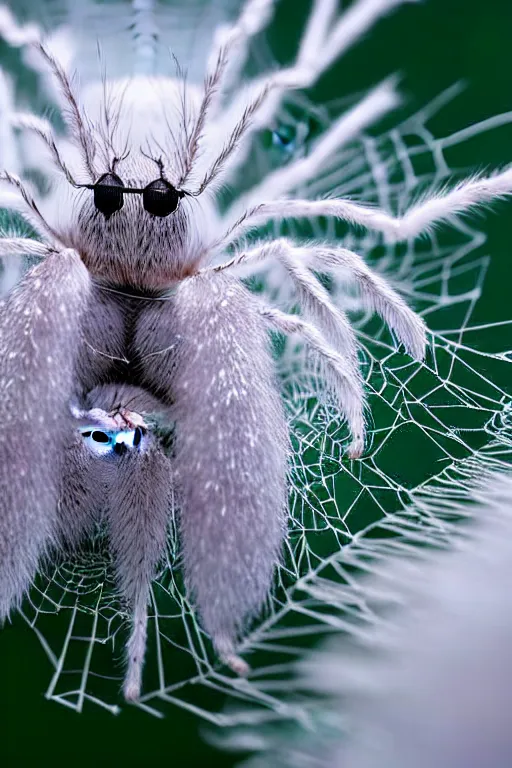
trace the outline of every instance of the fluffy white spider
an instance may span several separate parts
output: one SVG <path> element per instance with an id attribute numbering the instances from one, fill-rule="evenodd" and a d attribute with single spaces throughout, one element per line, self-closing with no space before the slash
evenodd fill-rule
<path id="1" fill-rule="evenodd" d="M 219 264 L 216 259 L 254 226 L 286 218 L 330 216 L 379 231 L 394 239 L 412 238 L 439 222 L 512 191 L 511 169 L 491 178 L 474 178 L 445 193 L 419 203 L 401 218 L 347 199 L 305 200 L 288 197 L 342 144 L 397 103 L 392 83 L 384 83 L 320 137 L 310 155 L 272 173 L 220 216 L 217 192 L 247 157 L 254 132 L 271 121 L 287 91 L 311 85 L 358 33 L 397 0 L 360 0 L 338 21 L 333 0 L 316 1 L 295 64 L 236 91 L 251 38 L 266 25 L 273 8 L 273 0 L 246 0 L 237 23 L 217 30 L 203 89 L 185 85 L 181 78 L 120 80 L 84 94 L 85 109 L 66 71 L 42 42 L 32 44 L 57 81 L 68 105 L 63 113 L 71 141 L 58 141 L 48 123 L 31 115 L 17 115 L 17 126 L 39 136 L 59 174 L 50 197 L 39 205 L 21 179 L 5 170 L 0 178 L 17 192 L 0 196 L 1 205 L 20 208 L 41 239 L 0 238 L 0 255 L 27 254 L 41 258 L 0 306 L 0 616 L 5 618 L 30 585 L 44 555 L 79 545 L 100 519 L 108 525 L 120 593 L 133 615 L 123 694 L 130 701 L 140 697 L 150 585 L 162 556 L 174 495 L 178 500 L 184 569 L 189 591 L 220 658 L 240 674 L 248 668 L 236 654 L 236 643 L 267 597 L 286 531 L 288 437 L 269 347 L 268 330 L 300 334 L 323 363 L 326 380 L 352 433 L 346 456 L 355 460 L 364 451 L 364 393 L 355 334 L 348 320 L 312 272 L 350 272 L 367 307 L 378 312 L 413 357 L 423 359 L 426 341 L 425 324 L 383 278 L 373 272 L 356 252 L 317 243 L 301 246 L 287 239 L 261 241 Z M 247 290 L 233 270 L 238 265 L 267 259 L 280 261 L 292 281 L 307 319 L 267 306 Z M 157 414 L 175 431 L 172 452 L 167 455 L 145 417 Z"/>

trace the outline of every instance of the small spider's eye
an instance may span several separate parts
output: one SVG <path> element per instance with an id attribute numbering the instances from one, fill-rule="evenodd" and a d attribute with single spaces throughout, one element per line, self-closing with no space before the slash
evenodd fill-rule
<path id="1" fill-rule="evenodd" d="M 136 447 L 141 443 L 142 437 L 142 430 L 138 426 L 135 430 L 133 440 L 133 446 Z"/>
<path id="2" fill-rule="evenodd" d="M 100 457 L 109 455 L 112 451 L 114 439 L 114 434 L 107 431 L 101 430 L 90 426 L 78 429 L 84 439 L 86 445 L 95 455 Z"/>
<path id="3" fill-rule="evenodd" d="M 100 211 L 108 220 L 111 215 L 119 210 L 123 207 L 123 183 L 119 177 L 113 173 L 106 173 L 98 180 L 94 186 L 94 202 L 96 209 Z"/>
<path id="4" fill-rule="evenodd" d="M 178 207 L 181 195 L 174 187 L 163 179 L 157 179 L 145 187 L 143 191 L 143 204 L 146 211 L 154 216 L 165 217 L 174 212 Z"/>
<path id="5" fill-rule="evenodd" d="M 108 435 L 104 432 L 98 430 L 94 430 L 96 431 L 93 431 L 91 437 L 95 442 L 102 443 L 109 443 L 110 439 Z"/>

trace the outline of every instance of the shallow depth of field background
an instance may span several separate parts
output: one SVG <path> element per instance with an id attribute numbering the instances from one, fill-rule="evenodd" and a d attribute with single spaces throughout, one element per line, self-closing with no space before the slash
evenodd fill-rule
<path id="1" fill-rule="evenodd" d="M 512 109 L 512 69 L 510 65 L 510 46 L 512 42 L 512 3 L 508 0 L 428 0 L 420 4 L 405 5 L 378 24 L 364 42 L 353 49 L 324 77 L 310 95 L 318 103 L 366 89 L 393 71 L 403 74 L 402 89 L 408 100 L 407 112 L 413 112 L 454 82 L 464 79 L 468 88 L 437 116 L 431 125 L 436 136 L 446 135 L 492 115 Z M 230 766 L 237 762 L 238 757 L 217 752 L 202 739 L 206 724 L 181 709 L 172 709 L 165 720 L 157 720 L 127 706 L 118 718 L 89 704 L 81 716 L 43 698 L 52 671 L 36 637 L 20 618 L 0 632 L 0 683 L 3 707 L 1 722 L 7 743 L 3 766 L 113 765 L 142 766 Z M 512 204 L 501 203 L 479 223 L 489 236 L 484 251 L 492 256 L 483 296 L 472 319 L 472 325 L 510 319 L 510 293 L 512 281 Z M 457 161 L 469 170 L 495 167 L 512 161 L 512 124 L 467 143 Z M 271 49 L 282 63 L 292 58 L 309 4 L 306 0 L 281 0 L 270 36 Z M 493 351 L 506 348 L 505 335 L 493 345 Z"/>

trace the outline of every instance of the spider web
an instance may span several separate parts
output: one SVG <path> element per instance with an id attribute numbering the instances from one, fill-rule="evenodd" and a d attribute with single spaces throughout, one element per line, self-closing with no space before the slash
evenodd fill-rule
<path id="1" fill-rule="evenodd" d="M 352 462 L 343 457 L 348 434 L 334 405 L 322 394 L 321 379 L 315 361 L 296 340 L 276 340 L 276 352 L 294 452 L 291 472 L 290 531 L 284 561 L 263 618 L 256 622 L 240 649 L 253 667 L 249 679 L 237 679 L 220 667 L 184 593 L 176 532 L 170 535 L 167 563 L 153 584 L 143 695 L 137 707 L 161 717 L 171 704 L 187 709 L 220 726 L 288 720 L 309 723 L 311 715 L 307 702 L 293 691 L 294 667 L 306 648 L 332 632 L 359 633 L 365 621 L 375 621 L 367 597 L 358 587 L 357 572 L 378 569 L 379 556 L 400 548 L 403 537 L 421 544 L 449 542 L 454 519 L 464 514 L 460 504 L 469 498 L 474 477 L 483 467 L 497 469 L 510 463 L 510 395 L 505 388 L 510 376 L 510 350 L 501 348 L 510 322 L 482 323 L 473 321 L 488 266 L 484 235 L 466 218 L 424 240 L 388 247 L 376 236 L 345 231 L 337 225 L 319 222 L 294 234 L 327 238 L 343 236 L 344 244 L 364 255 L 371 265 L 393 282 L 425 319 L 431 334 L 426 362 L 420 364 L 398 351 L 386 326 L 360 309 L 358 298 L 341 285 L 328 284 L 333 296 L 351 313 L 362 349 L 362 365 L 369 395 L 370 437 L 364 459 Z M 37 635 L 54 671 L 45 696 L 79 712 L 90 701 L 118 714 L 128 618 L 119 605 L 104 537 L 100 531 L 90 547 L 73 561 L 62 563 L 40 576 L 23 607 L 24 618 Z M 408 205 L 424 184 L 439 184 L 450 172 L 447 155 L 465 140 L 500 124 L 501 117 L 444 139 L 435 139 L 427 126 L 434 112 L 454 94 L 450 92 L 422 112 L 379 137 L 362 137 L 338 155 L 324 174 L 303 193 L 357 196 L 395 210 Z M 251 278 L 256 288 L 281 305 L 292 302 L 276 268 Z"/>

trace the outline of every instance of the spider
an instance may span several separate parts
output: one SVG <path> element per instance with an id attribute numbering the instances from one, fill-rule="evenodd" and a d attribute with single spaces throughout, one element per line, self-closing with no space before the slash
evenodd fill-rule
<path id="1" fill-rule="evenodd" d="M 286 421 L 269 344 L 269 331 L 300 335 L 322 363 L 326 381 L 352 434 L 346 457 L 356 460 L 363 452 L 365 436 L 365 396 L 354 329 L 314 273 L 349 273 L 357 285 L 364 305 L 380 314 L 410 355 L 421 361 L 426 347 L 426 325 L 384 278 L 373 271 L 356 252 L 317 242 L 302 246 L 286 238 L 260 240 L 250 247 L 242 246 L 247 231 L 273 220 L 330 216 L 401 239 L 412 238 L 442 220 L 511 191 L 512 171 L 472 180 L 416 205 L 401 218 L 347 199 L 306 200 L 289 197 L 347 137 L 376 120 L 397 102 L 392 84 L 386 81 L 329 129 L 309 154 L 273 172 L 220 215 L 218 191 L 247 157 L 255 130 L 270 124 L 288 90 L 309 87 L 340 53 L 346 39 L 343 19 L 335 21 L 333 2 L 316 1 L 294 65 L 250 83 L 244 92 L 235 89 L 253 36 L 269 21 L 272 0 L 246 0 L 237 22 L 217 30 L 203 90 L 175 79 L 117 81 L 89 96 L 92 105 L 86 112 L 68 74 L 41 40 L 32 44 L 59 85 L 67 104 L 64 114 L 70 141 L 59 141 L 47 122 L 29 115 L 19 117 L 19 127 L 36 133 L 58 173 L 47 214 L 24 181 L 5 170 L 0 178 L 15 189 L 17 203 L 40 239 L 0 238 L 0 254 L 28 254 L 40 259 L 0 305 L 0 618 L 20 603 L 44 557 L 78 547 L 99 520 L 108 526 L 119 592 L 132 614 L 123 696 L 132 702 L 140 697 L 151 582 L 164 552 L 168 525 L 176 497 L 185 577 L 189 593 L 220 659 L 241 675 L 249 670 L 237 653 L 237 643 L 267 598 L 286 534 L 289 446 Z M 279 261 L 293 285 L 304 314 L 287 314 L 249 291 L 237 274 L 238 265 Z M 165 451 L 153 426 L 156 417 L 173 430 L 172 451 Z M 355 5 L 371 19 L 364 0 Z M 236 255 L 219 260 L 230 248 Z"/>

